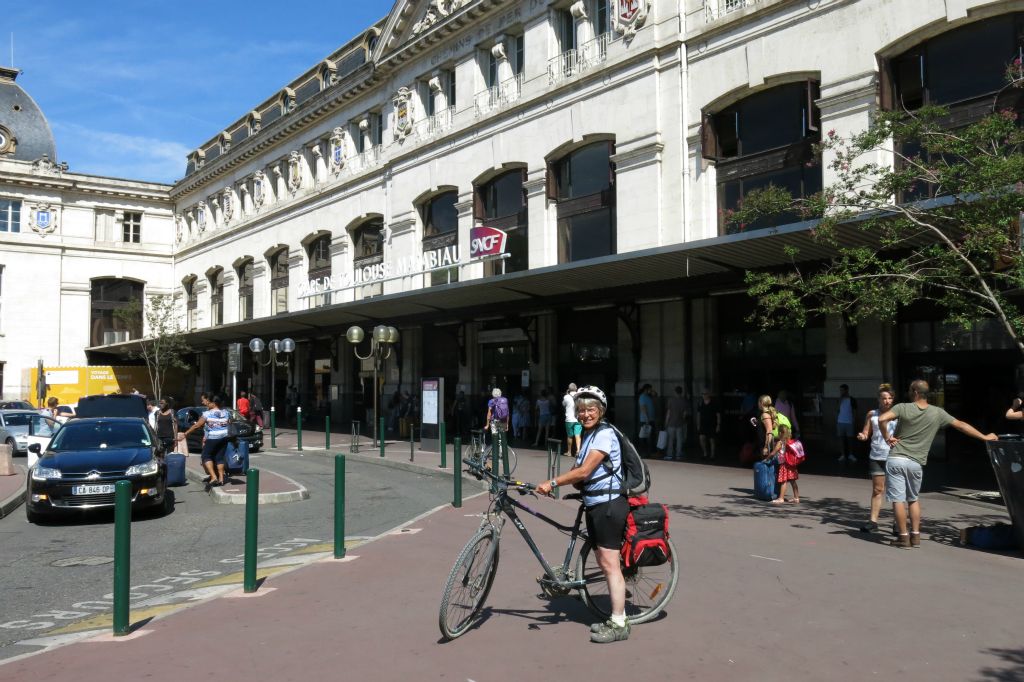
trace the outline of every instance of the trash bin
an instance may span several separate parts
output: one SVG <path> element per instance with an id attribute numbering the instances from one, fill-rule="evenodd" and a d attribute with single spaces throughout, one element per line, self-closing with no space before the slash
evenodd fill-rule
<path id="1" fill-rule="evenodd" d="M 1016 538 L 1020 547 L 1024 548 L 1024 437 L 1015 434 L 999 436 L 999 440 L 986 443 L 988 452 L 1005 505 L 1010 515 Z"/>

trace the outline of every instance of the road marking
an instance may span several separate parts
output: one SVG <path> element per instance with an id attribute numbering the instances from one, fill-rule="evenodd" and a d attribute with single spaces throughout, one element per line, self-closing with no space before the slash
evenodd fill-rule
<path id="1" fill-rule="evenodd" d="M 415 534 L 420 532 L 421 528 L 401 528 L 389 532 L 388 535 L 392 535 Z"/>
<path id="2" fill-rule="evenodd" d="M 757 555 L 750 555 L 751 557 L 756 558 L 772 561 L 779 562 L 783 562 L 783 560 L 781 559 L 768 557 Z"/>

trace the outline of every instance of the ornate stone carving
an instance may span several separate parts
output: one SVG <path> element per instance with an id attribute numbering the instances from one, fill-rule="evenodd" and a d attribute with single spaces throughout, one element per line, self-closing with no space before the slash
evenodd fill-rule
<path id="1" fill-rule="evenodd" d="M 32 173 L 39 175 L 57 176 L 69 168 L 66 162 L 58 164 L 49 159 L 48 155 L 44 154 L 43 156 L 32 163 Z"/>
<path id="2" fill-rule="evenodd" d="M 199 233 L 205 232 L 207 221 L 207 206 L 204 201 L 200 201 L 196 207 L 196 226 Z"/>
<path id="3" fill-rule="evenodd" d="M 43 236 L 49 235 L 56 231 L 58 224 L 58 216 L 59 208 L 49 204 L 38 204 L 30 207 L 29 214 L 29 225 L 32 230 Z"/>
<path id="4" fill-rule="evenodd" d="M 291 151 L 287 160 L 288 167 L 288 184 L 289 190 L 293 193 L 297 192 L 302 183 L 302 171 L 303 173 L 301 153 L 297 151 Z"/>
<path id="5" fill-rule="evenodd" d="M 468 2 L 470 0 L 431 0 L 423 18 L 413 26 L 412 35 L 417 35 L 428 29 L 446 18 Z"/>
<path id="6" fill-rule="evenodd" d="M 499 61 L 505 61 L 507 58 L 505 45 L 503 40 L 498 40 L 492 47 L 490 51 L 492 56 Z"/>
<path id="7" fill-rule="evenodd" d="M 578 0 L 572 4 L 569 9 L 570 13 L 575 20 L 584 20 L 588 18 L 586 7 L 584 0 Z"/>
<path id="8" fill-rule="evenodd" d="M 329 140 L 330 146 L 330 169 L 332 173 L 337 174 L 344 168 L 345 162 L 345 154 L 346 132 L 342 127 L 335 127 Z"/>
<path id="9" fill-rule="evenodd" d="M 256 171 L 253 175 L 253 193 L 252 191 L 253 204 L 257 209 L 262 207 L 265 201 L 266 195 L 266 177 L 263 171 Z"/>
<path id="10" fill-rule="evenodd" d="M 638 31 L 645 23 L 650 10 L 650 0 L 615 0 L 613 16 L 613 27 L 615 31 L 623 35 L 623 39 L 627 42 L 631 41 Z"/>
<path id="11" fill-rule="evenodd" d="M 412 91 L 408 88 L 403 86 L 398 91 L 393 99 L 396 113 L 396 117 L 394 129 L 394 135 L 395 139 L 401 142 L 413 131 L 413 112 Z"/>
<path id="12" fill-rule="evenodd" d="M 225 188 L 222 192 L 222 209 L 224 222 L 228 223 L 234 218 L 234 203 L 231 188 Z"/>
<path id="13" fill-rule="evenodd" d="M 175 224 L 175 243 L 180 244 L 184 241 L 187 229 L 184 216 L 180 214 L 175 214 L 174 218 Z"/>

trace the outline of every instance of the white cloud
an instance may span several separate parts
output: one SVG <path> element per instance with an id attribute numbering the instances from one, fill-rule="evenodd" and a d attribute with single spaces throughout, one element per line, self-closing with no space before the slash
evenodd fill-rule
<path id="1" fill-rule="evenodd" d="M 136 180 L 163 182 L 172 182 L 184 176 L 186 156 L 192 150 L 179 142 L 143 136 L 131 135 L 91 129 L 79 124 L 51 122 L 56 139 L 59 159 L 68 162 L 72 171 Z"/>

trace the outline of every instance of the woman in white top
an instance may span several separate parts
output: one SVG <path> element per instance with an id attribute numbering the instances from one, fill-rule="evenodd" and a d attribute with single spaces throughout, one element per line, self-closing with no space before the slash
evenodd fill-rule
<path id="1" fill-rule="evenodd" d="M 891 384 L 883 383 L 878 388 L 878 408 L 868 412 L 863 429 L 856 437 L 861 441 L 870 441 L 869 469 L 872 482 L 872 492 L 870 504 L 870 520 L 859 529 L 864 532 L 870 532 L 878 529 L 878 521 L 885 485 L 886 461 L 890 448 L 886 440 L 895 434 L 897 419 L 890 422 L 887 428 L 888 433 L 883 435 L 879 429 L 878 416 L 892 408 L 894 401 L 894 392 Z"/>

